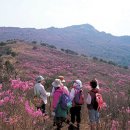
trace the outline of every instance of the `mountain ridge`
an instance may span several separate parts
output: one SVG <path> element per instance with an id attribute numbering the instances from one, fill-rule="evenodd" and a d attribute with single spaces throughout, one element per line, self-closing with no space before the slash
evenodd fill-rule
<path id="1" fill-rule="evenodd" d="M 0 27 L 0 41 L 5 41 L 11 39 L 18 39 L 28 41 L 34 41 L 46 43 L 56 46 L 58 48 L 70 49 L 75 51 L 81 54 L 85 54 L 92 57 L 96 57 L 100 59 L 104 59 L 110 61 L 110 60 L 120 65 L 123 65 L 130 66 L 130 36 L 115 36 L 109 33 L 103 32 L 101 32 L 95 29 L 92 25 L 88 24 L 83 24 L 81 25 L 74 25 L 62 28 L 58 28 L 52 27 L 44 29 L 27 28 L 9 27 Z"/>

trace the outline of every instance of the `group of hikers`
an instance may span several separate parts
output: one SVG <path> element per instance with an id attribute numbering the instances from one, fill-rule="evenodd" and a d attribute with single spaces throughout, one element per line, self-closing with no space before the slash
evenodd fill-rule
<path id="1" fill-rule="evenodd" d="M 67 123 L 70 129 L 73 130 L 74 127 L 77 127 L 78 130 L 80 129 L 81 117 L 81 108 L 83 104 L 86 104 L 88 109 L 88 115 L 90 122 L 91 130 L 98 130 L 98 128 L 100 123 L 99 116 L 99 108 L 97 100 L 96 94 L 99 93 L 99 85 L 97 80 L 95 79 L 94 79 L 91 81 L 90 82 L 91 90 L 88 91 L 85 97 L 84 95 L 83 86 L 81 80 L 78 79 L 74 81 L 72 87 L 70 91 L 68 89 L 65 85 L 65 81 L 64 76 L 60 76 L 52 82 L 52 90 L 51 92 L 47 92 L 45 89 L 44 84 L 45 86 L 45 80 L 42 76 L 38 76 L 37 78 L 36 76 L 36 83 L 34 87 L 34 92 L 35 96 L 39 95 L 39 97 L 42 101 L 42 103 L 38 106 L 39 105 L 35 106 L 42 111 L 42 113 L 46 115 L 47 113 L 46 111 L 47 97 L 51 96 L 51 105 L 52 115 L 54 116 L 53 125 L 57 127 L 56 129 L 59 130 L 61 130 L 63 123 L 63 122 Z M 69 116 L 67 115 L 70 115 L 70 119 L 66 118 Z"/>

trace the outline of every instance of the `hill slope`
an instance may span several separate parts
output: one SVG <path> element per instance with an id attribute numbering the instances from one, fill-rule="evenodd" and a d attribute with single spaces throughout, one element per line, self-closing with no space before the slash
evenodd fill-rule
<path id="1" fill-rule="evenodd" d="M 42 42 L 54 45 L 59 48 L 63 48 L 68 49 L 68 48 L 82 54 L 82 53 L 94 57 L 102 58 L 106 60 L 111 61 L 110 60 L 121 65 L 128 66 L 130 65 L 130 36 L 121 36 L 119 37 L 108 34 L 104 32 L 100 32 L 97 30 L 92 26 L 88 24 L 84 24 L 82 25 L 76 25 L 68 27 L 62 28 L 55 28 L 53 27 L 45 29 L 24 28 L 11 28 L 6 27 L 0 28 L 0 41 L 11 39 L 19 39 L 27 41 L 35 41 Z"/>
<path id="2" fill-rule="evenodd" d="M 65 79 L 68 87 L 72 87 L 69 85 L 73 82 L 72 81 L 78 78 L 79 79 L 83 82 L 84 90 L 85 95 L 86 93 L 86 88 L 88 85 L 89 81 L 93 79 L 93 78 L 97 78 L 99 81 L 99 85 L 105 101 L 106 101 L 108 108 L 101 112 L 101 114 L 102 130 L 109 130 L 114 127 L 112 127 L 113 121 L 117 121 L 118 126 L 113 126 L 119 130 L 126 129 L 130 126 L 128 125 L 129 121 L 129 107 L 128 107 L 130 102 L 129 93 L 130 87 L 129 89 L 130 79 L 130 72 L 129 68 L 128 70 L 104 63 L 84 57 L 71 55 L 64 53 L 61 51 L 39 45 L 28 44 L 24 42 L 16 42 L 18 43 L 10 44 L 5 45 L 5 49 L 9 47 L 11 50 L 11 52 L 15 52 L 17 54 L 14 58 L 10 55 L 5 55 L 6 53 L 0 57 L 6 60 L 4 61 L 8 60 L 12 61 L 13 65 L 17 71 L 17 78 L 21 77 L 21 80 L 30 81 L 30 80 L 34 81 L 36 76 L 40 74 L 49 79 L 49 78 L 53 78 L 53 80 L 59 75 L 61 74 L 65 76 Z M 89 125 L 85 125 L 88 123 L 87 117 L 88 117 L 86 108 L 86 104 L 85 104 L 82 110 L 83 115 L 82 118 L 81 130 L 83 130 Z M 32 97 L 31 94 L 31 90 L 27 91 L 29 97 L 26 98 Z M 49 91 L 51 90 L 51 84 L 46 88 L 48 92 Z M 25 109 L 20 106 L 20 108 L 19 109 L 23 111 Z M 26 95 L 24 90 L 24 93 L 20 93 L 20 95 L 22 94 Z M 12 72 L 11 74 L 12 78 L 14 78 Z M 28 116 L 27 120 L 28 119 L 33 119 Z M 50 124 L 48 123 L 47 125 L 52 125 L 52 121 Z M 67 130 L 66 126 L 63 130 Z M 3 51 L 4 53 L 4 47 L 2 47 Z M 18 94 L 15 90 L 16 95 Z"/>
<path id="3" fill-rule="evenodd" d="M 121 87 L 118 83 L 121 79 L 119 78 L 123 78 L 123 82 L 129 82 L 130 74 L 130 70 L 123 69 L 116 66 L 94 60 L 86 57 L 71 55 L 65 53 L 56 49 L 54 49 L 46 47 L 39 45 L 28 44 L 23 42 L 21 43 L 19 42 L 15 44 L 11 44 L 12 48 L 12 50 L 18 54 L 17 58 L 16 56 L 17 62 L 17 66 L 19 69 L 23 69 L 23 70 L 27 77 L 34 78 L 35 78 L 36 75 L 41 74 L 47 76 L 51 76 L 60 74 L 65 75 L 68 81 L 70 81 L 76 78 L 79 78 L 86 82 L 95 77 L 98 77 L 101 81 L 102 82 L 107 85 L 108 82 L 114 82 L 115 86 Z M 121 86 L 122 88 L 122 83 Z"/>

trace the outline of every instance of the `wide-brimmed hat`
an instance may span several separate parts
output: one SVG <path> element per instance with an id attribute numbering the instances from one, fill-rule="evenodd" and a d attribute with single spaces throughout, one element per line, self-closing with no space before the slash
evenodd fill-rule
<path id="1" fill-rule="evenodd" d="M 66 82 L 64 78 L 64 76 L 58 76 L 58 79 L 60 79 L 62 83 Z"/>
<path id="2" fill-rule="evenodd" d="M 55 79 L 53 83 L 52 84 L 53 87 L 60 87 L 64 85 L 62 84 L 60 79 Z"/>
<path id="3" fill-rule="evenodd" d="M 35 80 L 37 81 L 35 82 L 42 82 L 40 81 L 44 80 L 43 76 L 39 75 L 41 76 L 37 76 Z"/>

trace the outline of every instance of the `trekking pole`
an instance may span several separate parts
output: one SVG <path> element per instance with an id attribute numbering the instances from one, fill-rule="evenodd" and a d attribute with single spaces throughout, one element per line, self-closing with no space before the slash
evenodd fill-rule
<path id="1" fill-rule="evenodd" d="M 49 96 L 49 108 L 50 106 L 49 111 L 49 115 L 51 118 L 51 96 Z"/>

